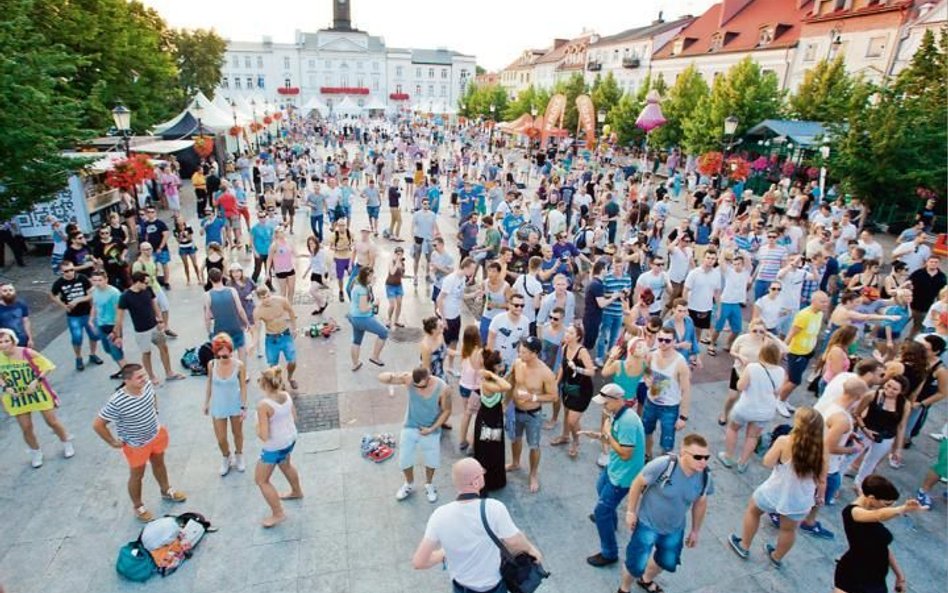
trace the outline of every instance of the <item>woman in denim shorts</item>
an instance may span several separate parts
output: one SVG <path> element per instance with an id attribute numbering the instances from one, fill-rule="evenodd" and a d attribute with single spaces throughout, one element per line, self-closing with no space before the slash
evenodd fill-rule
<path id="1" fill-rule="evenodd" d="M 371 268 L 365 267 L 360 269 L 350 296 L 350 310 L 347 316 L 353 328 L 353 337 L 350 351 L 352 363 L 352 372 L 357 371 L 363 366 L 360 357 L 361 345 L 366 332 L 375 334 L 377 338 L 369 361 L 377 366 L 381 367 L 385 365 L 379 358 L 388 336 L 388 330 L 377 318 L 378 307 L 372 288 L 372 283 L 375 277 L 374 272 Z"/>

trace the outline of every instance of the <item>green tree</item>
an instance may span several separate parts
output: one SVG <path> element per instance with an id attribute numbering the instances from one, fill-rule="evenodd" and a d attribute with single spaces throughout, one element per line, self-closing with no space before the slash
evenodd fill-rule
<path id="1" fill-rule="evenodd" d="M 661 107 L 667 123 L 650 133 L 650 142 L 656 146 L 666 147 L 677 146 L 682 143 L 684 133 L 683 128 L 685 121 L 691 119 L 701 99 L 709 96 L 709 87 L 693 64 L 687 67 L 677 78 L 674 84 L 663 97 Z"/>
<path id="2" fill-rule="evenodd" d="M 481 66 L 477 65 L 475 67 L 475 74 L 476 76 L 480 76 L 487 73 L 486 69 Z"/>
<path id="3" fill-rule="evenodd" d="M 30 0 L 4 0 L 4 18 L 0 23 L 0 97 L 3 105 L 0 117 L 0 220 L 27 211 L 34 204 L 42 201 L 65 187 L 68 176 L 83 165 L 84 161 L 65 158 L 60 153 L 83 135 L 78 125 L 79 101 L 66 95 L 66 87 L 76 70 L 74 61 L 61 45 L 47 42 L 25 10 Z"/>
<path id="4" fill-rule="evenodd" d="M 509 102 L 503 114 L 503 119 L 507 121 L 513 120 L 524 114 L 531 113 L 534 108 L 538 115 L 542 115 L 546 108 L 550 98 L 550 92 L 544 89 L 538 89 L 531 85 L 519 93 L 514 101 Z"/>
<path id="5" fill-rule="evenodd" d="M 635 94 L 625 93 L 617 104 L 607 113 L 606 121 L 617 135 L 620 144 L 639 143 L 646 137 L 644 131 L 637 127 L 635 123 L 646 104 L 646 98 L 650 90 L 657 90 L 661 95 L 667 88 L 661 75 L 654 81 L 648 73 Z"/>
<path id="6" fill-rule="evenodd" d="M 846 73 L 843 57 L 841 55 L 832 61 L 822 60 L 814 67 L 806 71 L 802 84 L 789 99 L 788 104 L 789 115 L 795 119 L 825 122 L 843 122 L 847 116 L 855 80 Z"/>
<path id="7" fill-rule="evenodd" d="M 225 40 L 212 29 L 199 29 L 191 30 L 181 29 L 173 32 L 172 39 L 175 60 L 178 67 L 179 86 L 189 98 L 199 90 L 209 98 L 213 98 L 213 93 L 221 78 L 227 45 Z"/>
<path id="8" fill-rule="evenodd" d="M 553 93 L 561 93 L 565 95 L 566 99 L 566 104 L 565 113 L 563 121 L 563 128 L 571 133 L 575 133 L 578 125 L 578 111 L 575 102 L 577 97 L 582 94 L 588 92 L 588 88 L 581 73 L 573 73 L 570 78 L 564 81 L 559 81 L 554 87 Z"/>
<path id="9" fill-rule="evenodd" d="M 489 106 L 494 105 L 493 119 L 501 121 L 507 107 L 507 93 L 500 85 L 494 85 L 479 87 L 472 82 L 468 86 L 465 93 L 459 101 L 459 113 L 467 117 L 490 119 L 492 115 Z"/>
<path id="10" fill-rule="evenodd" d="M 782 97 L 776 75 L 772 72 L 763 72 L 757 63 L 748 56 L 714 81 L 709 98 L 701 100 L 692 115 L 683 125 L 683 144 L 688 152 L 695 154 L 714 149 L 720 149 L 724 139 L 724 120 L 731 115 L 739 121 L 735 137 L 739 138 L 751 127 L 766 119 L 774 117 L 779 113 Z"/>
<path id="11" fill-rule="evenodd" d="M 597 75 L 590 94 L 592 101 L 597 112 L 601 110 L 607 113 L 620 101 L 623 94 L 611 70 L 604 78 Z"/>

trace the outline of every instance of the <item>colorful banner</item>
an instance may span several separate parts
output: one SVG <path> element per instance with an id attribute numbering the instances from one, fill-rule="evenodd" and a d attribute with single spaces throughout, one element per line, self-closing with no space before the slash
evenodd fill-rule
<path id="1" fill-rule="evenodd" d="M 583 94 L 576 97 L 576 105 L 578 112 L 578 118 L 580 127 L 585 131 L 585 140 L 587 148 L 591 148 L 595 143 L 596 123 L 596 118 L 594 106 L 592 100 L 588 95 Z"/>
<path id="2" fill-rule="evenodd" d="M 562 94 L 556 94 L 549 100 L 544 117 L 544 125 L 541 134 L 541 148 L 545 148 L 548 137 L 552 134 L 562 120 L 565 113 L 566 103 L 566 97 Z"/>

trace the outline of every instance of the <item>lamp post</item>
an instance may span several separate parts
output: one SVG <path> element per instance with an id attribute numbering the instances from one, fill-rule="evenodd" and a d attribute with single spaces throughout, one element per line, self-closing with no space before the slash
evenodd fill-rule
<path id="1" fill-rule="evenodd" d="M 252 124 L 254 128 L 254 147 L 255 151 L 259 151 L 259 139 L 257 127 L 256 114 L 256 103 L 255 99 L 251 99 L 250 104 L 252 111 Z"/>
<path id="2" fill-rule="evenodd" d="M 126 157 L 130 157 L 130 125 L 131 111 L 120 102 L 112 111 L 113 120 L 116 128 L 121 135 L 123 142 Z"/>
<path id="3" fill-rule="evenodd" d="M 232 109 L 232 114 L 234 127 L 236 128 L 238 127 L 238 123 L 236 105 L 235 101 L 231 100 L 230 104 Z M 239 155 L 241 152 L 240 137 L 239 130 L 236 137 L 237 147 L 237 151 Z"/>
<path id="4" fill-rule="evenodd" d="M 733 137 L 739 125 L 739 119 L 732 115 L 724 119 L 724 133 L 727 139 L 725 143 L 722 164 L 721 176 L 719 180 L 719 188 L 723 190 L 724 186 L 724 182 L 723 165 L 729 155 L 729 153 L 735 144 L 733 141 Z"/>
<path id="5" fill-rule="evenodd" d="M 599 109 L 597 112 L 598 132 L 601 137 L 604 126 L 606 119 L 606 113 L 604 109 Z M 602 144 L 600 141 L 600 145 Z"/>
<path id="6" fill-rule="evenodd" d="M 494 120 L 494 116 L 496 108 L 495 104 L 491 103 L 489 107 L 491 124 L 489 135 L 489 152 L 492 153 L 493 149 Z"/>
<path id="7" fill-rule="evenodd" d="M 825 201 L 825 185 L 827 170 L 827 163 L 831 150 L 829 145 L 825 144 L 820 147 L 820 152 L 822 159 L 820 171 L 819 188 L 821 201 Z"/>
<path id="8" fill-rule="evenodd" d="M 198 127 L 198 135 L 203 136 L 203 128 L 202 119 L 204 110 L 199 104 L 195 104 L 191 111 L 192 115 L 197 119 Z"/>

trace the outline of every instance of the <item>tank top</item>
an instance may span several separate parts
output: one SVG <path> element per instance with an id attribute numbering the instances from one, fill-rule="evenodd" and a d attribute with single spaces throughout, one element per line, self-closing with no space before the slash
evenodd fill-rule
<path id="1" fill-rule="evenodd" d="M 297 432 L 292 413 L 293 406 L 292 399 L 288 395 L 284 403 L 278 403 L 268 398 L 261 400 L 273 409 L 273 414 L 269 420 L 269 437 L 264 443 L 262 447 L 264 451 L 279 451 L 288 447 L 296 440 Z"/>
<path id="2" fill-rule="evenodd" d="M 500 290 L 496 291 L 490 290 L 489 285 L 485 282 L 485 296 L 486 302 L 491 303 L 493 308 L 488 309 L 486 306 L 483 312 L 483 318 L 488 319 L 492 319 L 505 311 L 506 299 L 506 289 L 508 285 L 502 281 Z"/>
<path id="3" fill-rule="evenodd" d="M 841 435 L 840 439 L 837 445 L 841 446 L 845 444 L 852 432 L 853 420 L 850 412 L 834 402 L 824 406 L 816 406 L 815 409 L 821 413 L 825 422 L 834 415 L 840 412 L 844 412 L 850 425 L 850 430 Z M 840 471 L 844 460 L 848 456 L 845 454 L 830 454 L 828 473 L 832 474 Z"/>
<path id="4" fill-rule="evenodd" d="M 619 369 L 614 378 L 614 382 L 624 390 L 624 400 L 635 400 L 638 390 L 638 386 L 644 375 L 644 368 L 638 375 L 629 375 L 626 370 L 626 359 L 622 359 L 619 364 Z"/>
<path id="5" fill-rule="evenodd" d="M 211 289 L 208 293 L 210 301 L 210 309 L 214 319 L 213 329 L 214 333 L 225 332 L 231 333 L 240 331 L 242 328 L 238 312 L 234 302 L 232 293 L 230 288 Z"/>
<path id="6" fill-rule="evenodd" d="M 212 378 L 212 397 L 218 398 L 219 397 L 228 400 L 232 398 L 239 398 L 240 389 L 239 380 L 239 370 L 236 364 L 227 378 L 219 377 L 220 370 L 218 362 L 214 360 Z"/>
<path id="7" fill-rule="evenodd" d="M 273 258 L 273 266 L 275 272 L 287 272 L 293 269 L 293 253 L 291 249 L 288 245 L 277 243 Z"/>
<path id="8" fill-rule="evenodd" d="M 385 284 L 389 286 L 401 286 L 404 273 L 404 268 L 400 268 L 396 267 L 391 270 L 386 277 Z"/>
<path id="9" fill-rule="evenodd" d="M 460 386 L 473 391 L 480 389 L 481 381 L 481 377 L 479 372 L 472 364 L 469 357 L 461 360 L 461 372 L 459 380 L 459 384 Z"/>
<path id="10" fill-rule="evenodd" d="M 441 345 L 430 353 L 430 363 L 429 370 L 432 376 L 437 377 L 440 379 L 444 379 L 444 361 L 446 354 L 446 346 L 442 341 Z"/>
<path id="11" fill-rule="evenodd" d="M 773 506 L 777 513 L 785 516 L 807 514 L 813 506 L 816 489 L 816 483 L 812 477 L 801 478 L 793 471 L 792 463 L 785 463 L 779 459 L 767 480 L 759 486 L 756 493 Z"/>
<path id="12" fill-rule="evenodd" d="M 405 428 L 413 428 L 418 429 L 427 427 L 433 424 L 441 412 L 439 399 L 441 391 L 444 387 L 444 382 L 438 378 L 432 377 L 428 380 L 435 382 L 435 386 L 430 396 L 426 397 L 422 396 L 414 385 L 409 384 L 407 388 L 409 399 L 405 420 Z"/>
<path id="13" fill-rule="evenodd" d="M 894 411 L 884 410 L 885 398 L 884 394 L 878 393 L 869 406 L 864 421 L 865 427 L 878 433 L 880 439 L 885 440 L 896 437 L 898 427 L 901 419 L 901 413 L 896 410 Z"/>
<path id="14" fill-rule="evenodd" d="M 676 368 L 677 364 L 685 359 L 676 351 L 671 362 L 664 366 L 659 366 L 658 359 L 658 352 L 652 355 L 649 362 L 652 380 L 649 396 L 654 404 L 669 406 L 679 405 L 681 401 L 681 389 L 677 377 Z"/>

